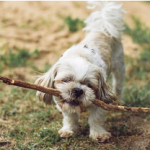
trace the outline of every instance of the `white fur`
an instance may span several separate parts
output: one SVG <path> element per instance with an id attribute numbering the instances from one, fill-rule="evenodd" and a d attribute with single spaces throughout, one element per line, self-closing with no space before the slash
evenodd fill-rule
<path id="1" fill-rule="evenodd" d="M 94 6 L 90 9 L 98 8 L 100 11 L 96 11 L 91 14 L 85 21 L 85 23 L 88 25 L 82 30 L 89 31 L 99 31 L 107 35 L 107 36 L 114 37 L 117 39 L 120 39 L 121 37 L 122 32 L 124 29 L 124 12 L 126 12 L 122 9 L 122 5 L 114 2 L 108 2 L 104 1 L 100 3 L 98 2 L 88 2 Z"/>
<path id="2" fill-rule="evenodd" d="M 45 74 L 37 79 L 36 83 L 44 86 L 58 89 L 61 93 L 61 97 L 54 97 L 54 100 L 58 109 L 61 111 L 64 117 L 63 122 L 63 127 L 58 131 L 62 137 L 66 137 L 70 136 L 74 132 L 78 132 L 79 130 L 78 119 L 81 111 L 79 105 L 71 104 L 75 100 L 82 103 L 83 105 L 91 111 L 90 117 L 88 122 L 90 126 L 90 137 L 95 140 L 99 140 L 103 142 L 110 139 L 111 134 L 105 130 L 103 126 L 104 122 L 104 117 L 105 111 L 101 108 L 93 105 L 92 102 L 95 98 L 103 100 L 105 102 L 110 102 L 110 100 L 116 100 L 115 92 L 118 97 L 118 102 L 122 102 L 121 99 L 121 93 L 123 85 L 124 74 L 125 70 L 123 49 L 121 41 L 121 35 L 124 28 L 123 17 L 124 10 L 121 7 L 121 5 L 113 2 L 101 2 L 103 3 L 95 2 L 90 2 L 94 4 L 94 8 L 98 7 L 99 10 L 93 13 L 88 17 L 86 21 L 87 25 L 84 30 L 88 31 L 85 38 L 79 44 L 75 45 L 68 49 L 53 67 Z M 37 96 L 46 103 L 50 103 L 51 99 L 51 95 L 45 94 L 41 92 L 37 92 Z M 109 76 L 111 70 L 113 73 L 113 87 L 114 91 L 111 90 L 107 84 L 107 80 Z M 76 87 L 84 92 L 75 99 L 73 91 Z M 61 104 L 60 99 L 64 98 L 65 102 Z"/>

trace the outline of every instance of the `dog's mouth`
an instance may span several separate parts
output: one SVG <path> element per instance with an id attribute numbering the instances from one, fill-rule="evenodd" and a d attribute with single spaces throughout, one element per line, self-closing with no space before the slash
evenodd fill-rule
<path id="1" fill-rule="evenodd" d="M 64 103 L 67 103 L 72 106 L 79 106 L 80 105 L 79 101 L 75 100 L 69 100 L 71 101 L 64 100 L 63 104 Z"/>
<path id="2" fill-rule="evenodd" d="M 79 106 L 80 104 L 80 102 L 76 99 L 68 99 L 70 100 L 66 99 L 63 99 L 62 96 L 60 96 L 61 100 L 59 101 L 62 103 L 67 103 L 72 106 Z"/>

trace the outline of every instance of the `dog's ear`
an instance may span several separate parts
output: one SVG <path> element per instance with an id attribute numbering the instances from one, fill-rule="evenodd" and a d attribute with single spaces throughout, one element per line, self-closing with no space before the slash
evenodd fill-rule
<path id="1" fill-rule="evenodd" d="M 50 70 L 43 75 L 38 78 L 35 82 L 35 84 L 38 84 L 42 86 L 47 87 L 54 88 L 54 79 L 57 74 L 58 68 L 59 65 L 57 64 L 55 64 Z M 38 91 L 37 90 L 36 95 L 39 99 L 40 100 L 44 101 L 46 104 L 51 104 L 52 99 L 52 95 L 49 95 L 49 94 Z"/>
<path id="2" fill-rule="evenodd" d="M 109 86 L 106 82 L 102 73 L 100 72 L 102 71 L 99 71 L 98 76 L 98 89 L 96 94 L 97 98 L 105 102 L 106 103 L 110 103 L 118 101 L 117 100 L 117 96 L 116 95 Z"/>

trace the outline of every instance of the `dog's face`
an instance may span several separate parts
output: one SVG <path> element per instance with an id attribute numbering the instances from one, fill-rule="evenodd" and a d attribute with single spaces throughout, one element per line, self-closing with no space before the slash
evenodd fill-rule
<path id="1" fill-rule="evenodd" d="M 81 102 L 85 107 L 90 106 L 95 98 L 100 99 L 106 102 L 108 102 L 116 98 L 107 85 L 105 81 L 101 71 L 100 68 L 90 63 L 86 58 L 80 57 L 71 57 L 73 58 L 64 59 L 59 61 L 44 75 L 39 78 L 35 83 L 40 84 L 40 85 L 57 89 L 61 92 L 61 96 L 56 98 L 57 103 L 58 102 L 62 99 L 64 100 L 64 105 L 66 105 L 72 107 L 78 107 L 78 106 Z M 37 96 L 45 102 L 50 104 L 51 99 L 50 95 L 39 92 L 37 92 Z"/>
<path id="2" fill-rule="evenodd" d="M 62 93 L 60 98 L 64 99 L 66 102 L 67 103 L 73 106 L 78 106 L 81 101 L 85 107 L 86 106 L 90 105 L 91 101 L 97 96 L 95 96 L 98 89 L 98 81 L 99 83 L 98 76 L 98 70 L 90 63 L 86 60 L 82 58 L 78 57 L 79 58 L 74 58 L 68 59 L 62 62 L 61 61 L 61 65 L 58 69 L 57 74 L 54 80 L 54 88 L 58 89 Z"/>

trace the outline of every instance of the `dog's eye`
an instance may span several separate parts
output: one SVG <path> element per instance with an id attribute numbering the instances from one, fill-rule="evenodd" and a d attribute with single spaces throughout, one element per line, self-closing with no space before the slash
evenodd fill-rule
<path id="1" fill-rule="evenodd" d="M 86 85 L 90 88 L 93 88 L 93 86 L 89 84 Z"/>
<path id="2" fill-rule="evenodd" d="M 68 80 L 67 79 L 63 79 L 60 81 L 64 82 L 68 82 Z"/>
<path id="3" fill-rule="evenodd" d="M 66 79 L 62 79 L 61 81 L 66 83 L 72 80 L 69 78 L 64 78 Z"/>

